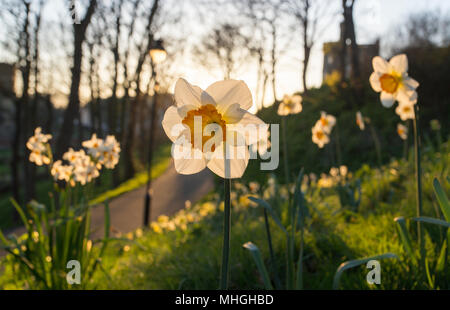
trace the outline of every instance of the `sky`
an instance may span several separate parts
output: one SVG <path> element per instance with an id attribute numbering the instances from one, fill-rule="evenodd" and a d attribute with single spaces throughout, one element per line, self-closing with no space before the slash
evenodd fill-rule
<path id="1" fill-rule="evenodd" d="M 391 35 L 395 27 L 405 21 L 412 14 L 427 10 L 440 10 L 444 12 L 450 13 L 450 1 L 440 0 L 358 0 L 355 5 L 354 12 L 354 18 L 356 26 L 357 43 L 362 44 L 373 43 L 377 38 L 381 38 L 381 42 L 382 48 L 380 52 L 382 56 L 389 57 L 383 49 L 383 45 L 387 42 L 383 38 Z M 291 94 L 301 90 L 301 55 L 297 55 L 299 50 L 293 49 L 280 59 L 277 71 L 277 99 L 281 99 L 284 94 Z M 329 28 L 319 42 L 316 42 L 312 55 L 309 67 L 307 83 L 309 87 L 316 86 L 320 86 L 322 82 L 322 73 L 323 59 L 322 46 L 323 42 L 336 41 L 339 39 L 339 25 L 341 18 L 339 17 Z M 190 66 L 187 64 L 182 70 L 181 75 L 189 81 L 205 89 L 209 85 L 215 81 L 217 77 L 211 75 L 209 71 L 199 69 L 199 66 Z M 245 81 L 249 86 L 253 94 L 256 87 L 256 69 L 254 68 L 249 70 L 239 78 Z M 268 90 L 266 96 L 265 105 L 273 103 L 272 91 Z M 340 0 L 336 2 L 340 5 Z"/>
<path id="2" fill-rule="evenodd" d="M 357 43 L 364 44 L 374 42 L 377 38 L 381 38 L 381 55 L 387 57 L 386 51 L 382 47 L 387 43 L 386 38 L 392 39 L 392 34 L 396 32 L 395 26 L 401 24 L 412 14 L 427 10 L 439 10 L 444 13 L 450 14 L 450 1 L 442 0 L 357 0 L 354 10 L 354 18 L 356 26 Z M 291 43 L 288 50 L 282 52 L 283 56 L 279 58 L 277 69 L 277 85 L 276 89 L 277 99 L 281 99 L 284 94 L 290 94 L 301 90 L 301 43 L 300 39 Z M 314 46 L 309 67 L 307 83 L 309 87 L 318 86 L 322 83 L 322 71 L 323 59 L 322 46 L 323 42 L 336 41 L 339 37 L 339 24 L 342 18 L 340 15 L 328 28 Z M 178 59 L 176 66 L 177 70 L 176 74 L 205 89 L 209 85 L 221 78 L 220 74 L 214 74 L 198 65 L 193 56 L 188 53 L 184 58 Z M 189 28 L 185 34 L 190 44 L 194 44 L 202 34 L 207 32 L 209 28 L 195 17 L 195 6 L 190 4 L 189 0 L 182 0 L 189 22 Z M 44 20 L 56 26 L 63 13 L 68 16 L 67 10 L 64 6 L 65 1 L 57 0 L 49 0 L 44 12 Z M 252 64 L 244 68 L 237 78 L 245 81 L 254 95 L 256 84 L 256 64 Z M 71 77 L 62 71 L 55 79 L 65 83 L 63 93 L 68 91 L 68 84 Z M 266 91 L 265 105 L 273 103 L 272 89 Z M 81 97 L 88 97 L 85 85 L 81 91 Z M 51 47 L 52 54 L 47 56 L 57 61 L 58 57 L 52 52 L 55 48 Z M 213 24 L 221 17 L 212 16 Z M 335 5 L 340 6 L 341 1 L 334 1 Z M 169 91 L 173 91 L 174 83 L 169 87 Z M 5 60 L 0 52 L 0 62 Z M 69 22 L 70 18 L 65 18 Z"/>

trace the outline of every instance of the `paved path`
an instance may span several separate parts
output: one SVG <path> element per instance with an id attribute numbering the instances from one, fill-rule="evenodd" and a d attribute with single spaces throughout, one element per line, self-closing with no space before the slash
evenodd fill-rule
<path id="1" fill-rule="evenodd" d="M 176 172 L 172 163 L 164 173 L 152 182 L 153 195 L 151 209 L 151 219 L 152 221 L 162 214 L 168 215 L 172 215 L 185 206 L 186 199 L 194 203 L 212 190 L 214 185 L 212 172 L 207 169 L 197 174 L 191 175 L 181 175 Z M 112 235 L 119 233 L 126 233 L 143 226 L 144 203 L 146 186 L 137 189 L 124 194 L 112 200 L 109 205 L 110 209 Z M 99 238 L 103 236 L 104 214 L 104 209 L 101 205 L 93 208 L 91 222 L 92 220 L 93 238 Z M 7 234 L 13 233 L 17 235 L 25 233 L 24 227 L 20 227 L 7 232 Z"/>
<path id="2" fill-rule="evenodd" d="M 151 221 L 156 220 L 158 216 L 164 214 L 170 216 L 185 207 L 186 200 L 196 202 L 213 189 L 214 182 L 212 173 L 207 169 L 197 174 L 191 175 L 180 175 L 175 170 L 172 163 L 167 170 L 159 177 L 152 182 L 152 187 L 153 193 L 151 207 Z M 114 235 L 118 232 L 125 233 L 135 230 L 143 225 L 144 204 L 146 187 L 145 186 L 113 199 L 109 204 L 111 217 L 111 228 Z M 92 210 L 92 226 L 94 230 L 94 238 L 102 236 L 103 229 L 104 207 L 98 206 Z"/>

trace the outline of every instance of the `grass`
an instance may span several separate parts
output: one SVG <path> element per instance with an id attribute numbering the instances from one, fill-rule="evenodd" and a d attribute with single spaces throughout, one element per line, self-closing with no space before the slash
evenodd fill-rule
<path id="1" fill-rule="evenodd" d="M 114 189 L 105 191 L 90 202 L 92 204 L 99 204 L 105 201 L 116 197 L 145 185 L 148 180 L 148 175 L 147 171 L 142 171 L 137 173 L 136 173 L 134 177 L 124 182 Z M 151 178 L 153 179 L 161 175 L 168 167 L 170 163 L 171 159 L 170 160 L 171 145 L 162 145 L 155 153 L 153 160 L 152 170 L 151 174 Z"/>
<path id="2" fill-rule="evenodd" d="M 402 246 L 394 220 L 398 216 L 404 216 L 414 239 L 416 224 L 408 219 L 415 216 L 415 187 L 413 162 L 411 153 L 409 160 L 394 160 L 380 169 L 375 169 L 365 165 L 352 173 L 351 180 L 361 179 L 362 199 L 357 211 L 341 204 L 336 189 L 313 186 L 306 190 L 306 199 L 310 215 L 306 221 L 304 261 L 304 289 L 331 289 L 336 268 L 344 261 L 390 252 L 399 255 L 398 259 L 381 260 L 381 285 L 371 285 L 366 282 L 367 269 L 363 266 L 348 270 L 341 276 L 340 289 L 429 289 L 428 284 L 412 266 Z M 103 259 L 102 265 L 104 272 L 97 273 L 92 286 L 107 289 L 217 289 L 219 285 L 222 235 L 223 205 L 218 194 L 211 194 L 189 209 L 184 210 L 170 219 L 162 219 L 149 231 L 138 230 L 125 236 L 129 240 L 113 242 Z M 251 255 L 242 245 L 250 240 L 259 247 L 266 265 L 270 267 L 262 210 L 252 205 L 246 197 L 248 191 L 245 185 L 233 181 L 232 216 L 230 258 L 230 289 L 262 289 L 264 285 Z M 448 191 L 449 185 L 445 178 L 448 174 L 450 145 L 447 141 L 439 150 L 434 147 L 426 147 L 423 157 L 424 215 L 441 218 L 433 192 L 432 181 L 435 176 L 443 182 L 444 190 Z M 285 278 L 284 236 L 276 224 L 270 220 L 276 263 L 280 277 Z M 426 244 L 427 256 L 431 264 L 435 263 L 437 250 L 444 231 L 429 224 L 426 228 Z M 13 280 L 12 271 L 7 269 L 0 279 L 0 288 L 17 288 Z M 450 289 L 448 281 L 450 271 L 447 267 L 446 273 L 436 276 L 436 288 Z M 286 221 L 286 202 L 283 198 L 283 191 L 281 187 L 278 193 L 280 203 L 277 207 L 282 221 Z M 188 218 L 198 218 L 187 225 Z M 295 251 L 298 255 L 298 244 Z"/>

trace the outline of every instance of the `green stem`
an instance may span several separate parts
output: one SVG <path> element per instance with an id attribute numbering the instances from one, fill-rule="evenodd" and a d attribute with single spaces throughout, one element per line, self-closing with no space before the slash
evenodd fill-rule
<path id="1" fill-rule="evenodd" d="M 221 282 L 220 289 L 224 290 L 228 289 L 228 270 L 229 260 L 230 238 L 231 214 L 230 196 L 231 186 L 231 179 L 226 179 L 225 177 L 224 182 L 224 217 L 223 240 L 222 262 L 221 271 Z"/>
<path id="2" fill-rule="evenodd" d="M 336 143 L 337 161 L 339 167 L 342 163 L 342 159 L 341 150 L 340 141 L 339 136 L 340 138 L 339 131 L 337 121 L 335 126 L 336 128 L 335 133 L 336 139 Z"/>
<path id="3" fill-rule="evenodd" d="M 297 269 L 298 267 L 297 276 L 297 281 L 296 288 L 302 290 L 303 288 L 303 262 L 304 242 L 304 233 L 303 218 L 303 214 L 302 217 L 302 221 L 300 246 L 300 250 L 298 264 Z"/>
<path id="4" fill-rule="evenodd" d="M 377 158 L 378 162 L 378 166 L 381 167 L 382 163 L 381 158 L 381 148 L 379 139 L 374 127 L 371 122 L 369 125 L 374 143 L 376 150 Z"/>
<path id="5" fill-rule="evenodd" d="M 417 191 L 416 192 L 416 209 L 417 217 L 422 217 L 422 192 L 421 179 L 420 148 L 420 134 L 418 122 L 419 122 L 419 117 L 418 104 L 415 104 L 414 107 L 415 117 L 413 121 L 414 129 L 414 135 L 415 157 L 415 171 Z M 425 255 L 424 238 L 423 231 L 420 223 L 418 220 L 417 224 L 419 245 L 420 247 L 420 252 L 422 263 L 425 259 Z"/>
<path id="6" fill-rule="evenodd" d="M 290 182 L 289 174 L 288 155 L 287 143 L 286 134 L 287 121 L 286 116 L 283 116 L 282 119 L 282 125 L 283 145 L 283 152 L 285 176 L 285 180 L 286 184 L 289 184 Z"/>
<path id="7" fill-rule="evenodd" d="M 290 230 L 287 235 L 287 265 L 286 272 L 287 272 L 286 279 L 287 279 L 286 288 L 291 291 L 294 287 L 294 252 L 293 254 L 294 248 L 293 240 Z"/>
<path id="8" fill-rule="evenodd" d="M 280 288 L 281 286 L 279 278 L 273 250 L 272 241 L 269 223 L 268 218 L 267 211 L 264 207 L 264 213 L 265 227 L 267 235 L 268 244 L 270 256 L 271 263 L 271 267 L 274 275 L 274 281 L 277 288 Z"/>

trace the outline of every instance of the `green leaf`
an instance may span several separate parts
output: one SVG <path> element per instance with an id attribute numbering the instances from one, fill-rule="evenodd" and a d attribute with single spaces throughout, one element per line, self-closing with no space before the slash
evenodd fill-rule
<path id="1" fill-rule="evenodd" d="M 20 206 L 15 199 L 11 198 L 10 200 L 13 205 L 18 213 L 28 232 L 30 230 L 30 226 L 26 216 L 23 210 Z"/>
<path id="2" fill-rule="evenodd" d="M 397 223 L 399 229 L 398 229 L 402 242 L 404 249 L 408 254 L 413 262 L 416 263 L 417 261 L 416 256 L 413 249 L 410 236 L 408 230 L 407 230 L 405 221 L 404 217 L 398 217 L 393 220 Z"/>
<path id="3" fill-rule="evenodd" d="M 263 280 L 266 289 L 271 290 L 273 290 L 273 287 L 271 283 L 270 278 L 264 263 L 262 259 L 261 254 L 257 246 L 255 245 L 251 242 L 248 242 L 243 245 L 243 247 L 251 252 L 258 269 L 259 272 Z"/>
<path id="4" fill-rule="evenodd" d="M 444 270 L 445 266 L 446 257 L 447 249 L 447 244 L 448 240 L 444 240 L 444 241 L 442 245 L 440 253 L 436 266 L 436 272 L 441 272 Z"/>
<path id="5" fill-rule="evenodd" d="M 334 277 L 333 286 L 334 290 L 338 289 L 340 281 L 340 279 L 344 271 L 367 263 L 368 262 L 372 260 L 379 260 L 384 259 L 397 258 L 398 259 L 397 255 L 396 255 L 392 253 L 385 253 L 385 254 L 354 260 L 343 262 L 338 268 Z"/>
<path id="6" fill-rule="evenodd" d="M 267 210 L 270 214 L 274 220 L 277 225 L 281 228 L 283 232 L 287 234 L 287 230 L 285 228 L 282 224 L 279 218 L 273 209 L 270 205 L 270 204 L 263 200 L 255 197 L 248 197 L 250 200 L 256 203 Z"/>
<path id="7" fill-rule="evenodd" d="M 437 178 L 434 178 L 433 183 L 433 185 L 436 197 L 438 201 L 442 211 L 447 222 L 450 222 L 450 203 Z"/>
<path id="8" fill-rule="evenodd" d="M 431 274 L 430 271 L 429 262 L 427 258 L 425 258 L 425 265 L 426 273 L 429 284 L 432 290 L 433 288 L 434 290 L 434 278 Z"/>
<path id="9" fill-rule="evenodd" d="M 427 217 L 419 217 L 417 218 L 413 218 L 411 219 L 415 221 L 422 222 L 437 225 L 443 226 L 449 228 L 450 228 L 450 222 L 448 222 L 438 219 Z"/>

